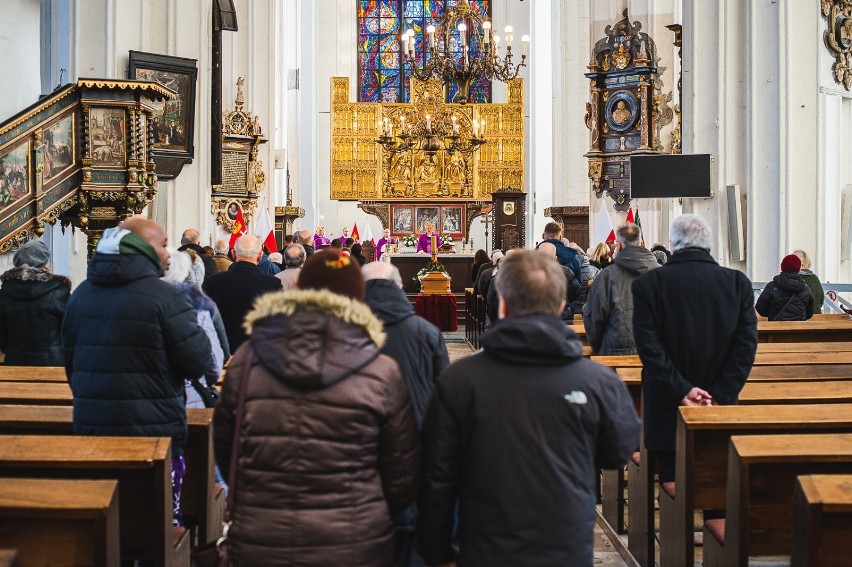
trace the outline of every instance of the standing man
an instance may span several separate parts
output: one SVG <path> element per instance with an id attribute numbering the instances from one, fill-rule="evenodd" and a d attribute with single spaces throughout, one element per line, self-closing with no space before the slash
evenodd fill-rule
<path id="1" fill-rule="evenodd" d="M 213 258 L 216 265 L 216 273 L 226 271 L 232 263 L 232 261 L 229 256 L 229 250 L 228 241 L 224 240 L 218 240 L 214 249 L 214 254 Z"/>
<path id="2" fill-rule="evenodd" d="M 231 352 L 235 351 L 247 338 L 243 325 L 244 317 L 251 309 L 256 298 L 264 293 L 281 290 L 281 282 L 274 276 L 261 272 L 257 267 L 263 255 L 262 244 L 256 235 L 242 235 L 235 243 L 235 253 L 236 261 L 227 271 L 216 274 L 209 281 L 204 290 L 217 305 L 223 320 Z"/>
<path id="3" fill-rule="evenodd" d="M 570 269 L 574 274 L 577 281 L 581 281 L 581 269 L 580 262 L 575 251 L 567 246 L 562 241 L 562 226 L 555 222 L 546 223 L 542 236 L 542 243 L 552 243 L 556 248 L 557 258 L 560 264 Z"/>
<path id="4" fill-rule="evenodd" d="M 674 482 L 675 432 L 678 406 L 734 405 L 754 362 L 757 343 L 757 329 L 752 284 L 743 273 L 719 266 L 710 254 L 711 234 L 708 222 L 696 215 L 686 214 L 677 218 L 671 225 L 670 236 L 673 254 L 665 266 L 648 272 L 633 282 L 633 329 L 636 347 L 643 365 L 642 376 L 645 445 L 657 462 L 660 483 Z M 592 287 L 598 285 L 599 275 Z"/>
<path id="5" fill-rule="evenodd" d="M 417 315 L 402 289 L 402 279 L 396 266 L 382 262 L 372 262 L 362 266 L 362 273 L 366 281 L 365 301 L 375 315 L 383 324 L 388 339 L 380 351 L 397 361 L 411 398 L 411 403 L 418 429 L 422 428 L 423 418 L 437 377 L 449 364 L 448 351 L 441 331 L 434 325 Z M 419 567 L 423 565 L 423 560 L 415 550 L 415 529 L 418 509 L 413 504 L 394 517 L 395 536 L 396 566 Z"/>
<path id="6" fill-rule="evenodd" d="M 431 238 L 434 231 L 434 225 L 430 224 L 426 224 L 426 233 L 419 236 L 418 240 L 417 249 L 416 251 L 431 254 L 432 250 Z M 436 246 L 440 248 L 440 234 L 437 234 Z"/>
<path id="7" fill-rule="evenodd" d="M 284 263 L 286 269 L 274 276 L 281 282 L 282 289 L 286 291 L 297 287 L 297 281 L 303 265 L 306 260 L 305 248 L 300 244 L 289 244 L 284 251 Z"/>
<path id="8" fill-rule="evenodd" d="M 389 253 L 389 247 L 397 242 L 396 240 L 390 236 L 390 229 L 386 228 L 385 227 L 382 238 L 377 242 L 376 247 L 376 262 L 381 261 L 382 254 Z"/>
<path id="9" fill-rule="evenodd" d="M 307 228 L 303 230 L 299 231 L 294 234 L 294 243 L 302 244 L 305 250 L 307 259 L 310 255 L 314 253 L 315 249 L 315 239 Z"/>
<path id="10" fill-rule="evenodd" d="M 317 226 L 316 231 L 313 237 L 313 245 L 315 250 L 319 250 L 324 246 L 328 246 L 331 242 L 329 238 L 324 234 L 324 226 Z"/>
<path id="11" fill-rule="evenodd" d="M 640 227 L 632 222 L 619 227 L 616 232 L 616 239 L 621 249 L 609 269 L 601 271 L 589 288 L 588 297 L 583 310 L 583 318 L 589 344 L 595 352 L 601 355 L 629 355 L 636 354 L 633 330 L 633 312 L 634 306 L 632 284 L 639 276 L 659 266 L 654 254 L 643 247 Z"/>
<path id="12" fill-rule="evenodd" d="M 559 318 L 566 296 L 566 280 L 560 264 L 545 255 L 520 249 L 502 261 L 497 281 L 500 320 L 482 338 L 482 350 L 451 365 L 438 379 L 426 415 L 423 434 L 424 464 L 419 507 L 418 541 L 426 566 L 452 565 L 456 501 L 458 505 L 459 564 L 470 567 L 553 565 L 592 566 L 597 467 L 621 468 L 638 444 L 639 424 L 628 391 L 613 371 L 583 358 L 580 340 Z"/>
<path id="13" fill-rule="evenodd" d="M 208 255 L 204 248 L 200 246 L 200 235 L 197 229 L 190 228 L 185 230 L 182 236 L 179 251 L 185 251 L 189 249 L 193 250 L 198 256 L 202 260 L 205 272 L 204 277 L 204 283 L 208 282 L 210 277 L 218 271 L 216 262 L 212 256 Z"/>
<path id="14" fill-rule="evenodd" d="M 63 347 L 66 373 L 73 393 L 73 431 L 78 435 L 172 437 L 174 524 L 183 525 L 180 513 L 180 489 L 185 470 L 182 450 L 188 436 L 184 400 L 184 378 L 202 375 L 212 365 L 210 344 L 203 330 L 197 323 L 196 313 L 184 292 L 160 279 L 169 263 L 165 230 L 146 218 L 134 215 L 117 227 L 105 230 L 89 265 L 87 278 L 73 293 L 66 307 L 63 325 Z"/>

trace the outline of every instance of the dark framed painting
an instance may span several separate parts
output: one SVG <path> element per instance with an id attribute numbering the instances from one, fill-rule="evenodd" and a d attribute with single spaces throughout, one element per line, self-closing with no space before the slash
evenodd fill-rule
<path id="1" fill-rule="evenodd" d="M 397 236 L 412 233 L 414 232 L 414 207 L 410 206 L 400 206 L 392 205 L 391 217 L 392 221 L 391 231 L 393 235 Z"/>
<path id="2" fill-rule="evenodd" d="M 151 124 L 153 135 L 152 154 L 158 164 L 158 176 L 166 179 L 175 177 L 185 163 L 191 163 L 194 157 L 194 142 L 197 66 L 197 60 L 136 51 L 129 51 L 129 79 L 156 82 L 177 93 L 176 99 L 155 101 Z M 161 167 L 160 163 L 166 163 L 166 168 Z"/>
<path id="3" fill-rule="evenodd" d="M 432 225 L 436 231 L 440 231 L 439 214 L 440 208 L 436 206 L 419 206 L 415 208 L 416 218 L 416 232 L 419 234 L 425 233 L 427 225 Z"/>
<path id="4" fill-rule="evenodd" d="M 53 123 L 44 130 L 44 142 L 45 146 L 43 154 L 42 169 L 43 182 L 46 183 L 69 169 L 74 161 L 74 113 L 69 113 Z"/>
<path id="5" fill-rule="evenodd" d="M 441 221 L 439 229 L 442 234 L 460 238 L 463 236 L 464 222 L 464 210 L 462 206 L 441 206 Z"/>

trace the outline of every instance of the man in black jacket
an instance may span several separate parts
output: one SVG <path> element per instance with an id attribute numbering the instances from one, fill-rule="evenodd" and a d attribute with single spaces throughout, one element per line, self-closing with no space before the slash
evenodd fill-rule
<path id="1" fill-rule="evenodd" d="M 196 253 L 201 259 L 205 268 L 204 281 L 205 285 L 211 276 L 218 272 L 217 264 L 213 256 L 209 255 L 205 249 L 200 246 L 200 235 L 197 229 L 190 228 L 184 231 L 181 240 L 181 245 L 177 251 L 185 251 L 190 249 Z"/>
<path id="2" fill-rule="evenodd" d="M 245 316 L 251 309 L 256 298 L 265 293 L 273 291 L 281 291 L 281 282 L 276 277 L 262 272 L 257 267 L 263 255 L 262 244 L 255 235 L 243 235 L 236 241 L 234 249 L 236 260 L 226 271 L 215 274 L 204 286 L 204 290 L 217 305 L 224 323 L 231 352 L 236 352 L 237 348 L 248 338 L 242 325 Z"/>
<path id="3" fill-rule="evenodd" d="M 454 509 L 458 500 L 459 563 L 467 567 L 562 565 L 590 567 L 594 562 L 593 544 L 597 468 L 621 468 L 638 444 L 639 424 L 627 389 L 613 371 L 583 358 L 581 343 L 559 318 L 565 301 L 566 281 L 561 266 L 552 258 L 530 251 L 517 251 L 501 262 L 498 290 L 500 319 L 482 338 L 483 350 L 453 364 L 439 377 L 424 421 L 423 440 L 424 462 L 418 531 L 419 548 L 428 566 L 449 565 L 453 560 Z"/>
<path id="4" fill-rule="evenodd" d="M 402 281 L 397 267 L 385 262 L 370 262 L 363 266 L 362 273 L 366 281 L 365 302 L 382 322 L 387 336 L 386 342 L 381 352 L 391 357 L 398 363 L 409 392 L 413 411 L 418 428 L 422 428 L 423 418 L 436 378 L 449 364 L 447 348 L 442 334 L 436 326 L 416 315 L 412 306 L 402 289 Z M 414 548 L 414 531 L 417 517 L 416 506 L 412 505 L 394 518 L 396 537 L 396 566 L 422 566 L 423 562 Z"/>
<path id="5" fill-rule="evenodd" d="M 195 311 L 183 291 L 159 279 L 169 262 L 165 233 L 158 225 L 140 215 L 104 232 L 89 266 L 87 279 L 75 290 L 67 304 L 63 324 L 63 348 L 66 372 L 73 392 L 73 429 L 79 435 L 172 437 L 172 444 L 175 523 L 180 525 L 180 486 L 185 470 L 182 449 L 188 437 L 184 397 L 184 381 L 186 377 L 202 375 L 211 363 L 211 348 L 205 333 L 197 324 Z"/>
<path id="6" fill-rule="evenodd" d="M 670 235 L 673 255 L 664 266 L 647 272 L 633 282 L 633 329 L 636 348 L 643 365 L 642 371 L 644 436 L 646 446 L 655 458 L 661 483 L 674 482 L 675 431 L 678 406 L 737 405 L 738 397 L 753 364 L 757 345 L 757 332 L 752 284 L 743 273 L 719 266 L 710 254 L 711 234 L 708 222 L 696 215 L 681 215 L 671 224 Z"/>

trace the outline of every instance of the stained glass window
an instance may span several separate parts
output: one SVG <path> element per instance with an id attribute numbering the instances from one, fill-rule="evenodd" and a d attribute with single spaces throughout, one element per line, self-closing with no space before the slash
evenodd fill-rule
<path id="1" fill-rule="evenodd" d="M 458 0 L 358 0 L 358 69 L 359 75 L 358 100 L 362 102 L 410 102 L 409 75 L 402 69 L 401 34 L 410 28 L 415 32 L 415 49 L 418 65 L 422 65 L 426 42 L 426 27 L 437 24 L 446 7 L 454 6 Z M 489 102 L 491 98 L 491 82 L 486 79 L 482 79 L 470 87 L 474 102 Z M 470 0 L 470 4 L 483 18 L 490 15 L 490 0 Z M 451 49 L 457 61 L 462 56 L 457 32 L 451 38 Z M 447 100 L 451 103 L 459 87 L 453 82 L 447 86 Z"/>

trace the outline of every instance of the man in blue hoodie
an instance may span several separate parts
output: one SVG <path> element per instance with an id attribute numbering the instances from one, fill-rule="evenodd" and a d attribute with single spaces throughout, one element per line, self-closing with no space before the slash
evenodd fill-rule
<path id="1" fill-rule="evenodd" d="M 172 439 L 174 523 L 181 526 L 180 494 L 185 468 L 182 449 L 188 437 L 184 396 L 184 378 L 202 375 L 211 364 L 211 347 L 203 329 L 198 326 L 195 311 L 185 293 L 160 279 L 169 263 L 166 234 L 163 229 L 145 217 L 133 216 L 117 227 L 105 230 L 88 268 L 87 278 L 72 294 L 66 307 L 62 333 L 66 373 L 73 393 L 73 432 L 78 435 L 167 437 Z"/>

